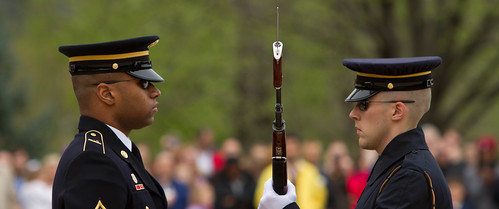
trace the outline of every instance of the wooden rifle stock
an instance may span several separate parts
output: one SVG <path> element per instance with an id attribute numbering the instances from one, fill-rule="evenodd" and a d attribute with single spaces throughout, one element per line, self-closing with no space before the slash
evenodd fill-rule
<path id="1" fill-rule="evenodd" d="M 286 145 L 285 141 L 286 137 L 285 130 L 285 122 L 282 116 L 283 109 L 281 101 L 281 95 L 282 77 L 283 79 L 282 70 L 282 51 L 283 45 L 278 39 L 278 32 L 277 35 L 277 40 L 273 44 L 273 84 L 276 91 L 275 119 L 273 122 L 273 132 L 272 155 L 272 170 L 273 188 L 276 193 L 280 195 L 283 195 L 287 193 L 287 176 L 286 153 Z M 278 11 L 277 7 L 277 29 L 278 27 Z"/>

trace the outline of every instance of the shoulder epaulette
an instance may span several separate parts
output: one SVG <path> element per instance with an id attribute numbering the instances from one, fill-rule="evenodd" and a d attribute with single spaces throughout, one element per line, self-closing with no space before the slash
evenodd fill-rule
<path id="1" fill-rule="evenodd" d="M 95 130 L 90 130 L 85 133 L 85 139 L 83 149 L 84 152 L 86 150 L 87 142 L 89 142 L 100 145 L 102 147 L 102 151 L 104 155 L 105 154 L 105 150 L 103 137 L 101 133 L 99 131 Z"/>

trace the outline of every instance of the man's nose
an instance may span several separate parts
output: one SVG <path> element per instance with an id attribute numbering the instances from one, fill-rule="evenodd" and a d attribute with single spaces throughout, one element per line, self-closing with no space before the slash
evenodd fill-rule
<path id="1" fill-rule="evenodd" d="M 359 118 L 358 113 L 357 115 L 358 111 L 357 113 L 358 109 L 357 106 L 354 106 L 352 110 L 350 111 L 349 116 L 350 118 L 354 120 L 358 120 Z"/>
<path id="2" fill-rule="evenodd" d="M 151 96 L 152 98 L 156 98 L 160 96 L 161 96 L 161 92 L 157 87 L 153 85 L 152 87 L 152 91 Z"/>

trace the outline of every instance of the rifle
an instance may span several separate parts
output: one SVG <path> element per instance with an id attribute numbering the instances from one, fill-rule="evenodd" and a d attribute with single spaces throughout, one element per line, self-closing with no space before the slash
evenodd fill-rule
<path id="1" fill-rule="evenodd" d="M 286 164 L 285 123 L 282 116 L 283 108 L 281 101 L 282 71 L 282 52 L 283 44 L 279 40 L 278 32 L 279 28 L 279 7 L 277 7 L 277 23 L 276 42 L 273 43 L 273 84 L 276 91 L 275 118 L 273 122 L 273 133 L 272 156 L 272 168 L 273 188 L 276 193 L 280 195 L 286 194 L 287 190 L 287 168 Z"/>

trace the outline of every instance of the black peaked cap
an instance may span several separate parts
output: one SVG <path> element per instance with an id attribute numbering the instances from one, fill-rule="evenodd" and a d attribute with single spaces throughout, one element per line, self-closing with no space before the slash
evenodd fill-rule
<path id="1" fill-rule="evenodd" d="M 152 63 L 149 57 L 149 48 L 155 45 L 159 40 L 159 36 L 146 36 L 115 41 L 90 44 L 60 46 L 58 50 L 69 58 L 69 70 L 72 75 L 91 74 L 121 72 L 125 72 L 137 78 L 153 82 L 162 82 L 165 80 L 152 69 Z"/>
<path id="2" fill-rule="evenodd" d="M 389 58 L 365 59 L 343 59 L 343 65 L 352 70 L 357 72 L 357 77 L 355 81 L 355 90 L 346 98 L 345 102 L 355 102 L 367 99 L 373 96 L 380 91 L 404 91 L 417 90 L 426 88 L 430 88 L 434 84 L 431 71 L 441 64 L 442 60 L 440 57 L 434 56 L 428 57 Z"/>

